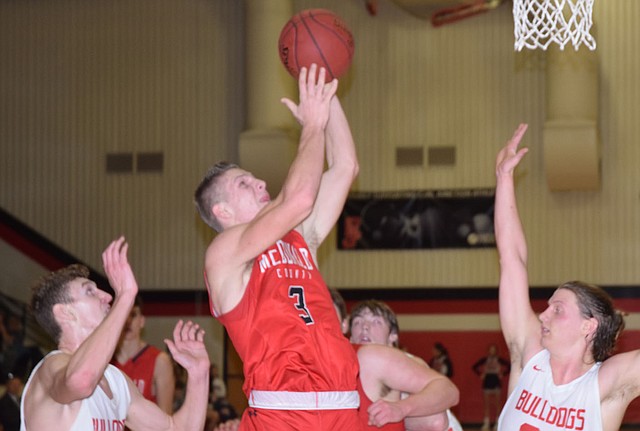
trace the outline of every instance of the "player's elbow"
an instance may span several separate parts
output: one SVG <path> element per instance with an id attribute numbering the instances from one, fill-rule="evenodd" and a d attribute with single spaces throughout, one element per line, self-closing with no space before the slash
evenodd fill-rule
<path id="1" fill-rule="evenodd" d="M 317 196 L 318 188 L 309 183 L 302 182 L 295 187 L 287 187 L 283 188 L 283 202 L 288 208 L 292 215 L 295 215 L 304 219 L 312 212 L 315 202 Z"/>
<path id="2" fill-rule="evenodd" d="M 357 158 L 354 153 L 352 157 L 344 157 L 340 159 L 340 165 L 341 173 L 345 178 L 349 178 L 353 181 L 357 176 L 359 172 L 360 167 Z"/>
<path id="3" fill-rule="evenodd" d="M 442 407 L 447 408 L 447 409 L 455 406 L 459 403 L 460 393 L 458 388 L 452 381 L 447 378 L 441 378 L 437 384 L 433 389 L 437 389 L 437 391 L 440 395 L 440 399 L 442 402 Z"/>
<path id="4" fill-rule="evenodd" d="M 311 215 L 315 199 L 315 194 L 307 193 L 302 193 L 291 194 L 289 196 L 285 193 L 281 204 L 284 213 L 287 214 L 287 217 L 295 226 L 301 223 Z"/>
<path id="5" fill-rule="evenodd" d="M 65 380 L 66 386 L 71 393 L 75 395 L 74 398 L 79 399 L 87 398 L 93 394 L 100 380 L 98 379 L 94 372 L 88 371 L 83 372 L 76 372 L 67 376 Z"/>
<path id="6" fill-rule="evenodd" d="M 449 423 L 448 419 L 447 414 L 443 412 L 442 414 L 435 415 L 430 425 L 427 429 L 427 431 L 446 431 L 449 427 Z"/>
<path id="7" fill-rule="evenodd" d="M 448 386 L 446 391 L 444 391 L 448 399 L 449 408 L 458 405 L 460 398 L 460 393 L 458 388 L 453 382 L 449 381 Z"/>
<path id="8" fill-rule="evenodd" d="M 449 427 L 449 420 L 446 411 L 428 416 L 414 417 L 407 417 L 404 421 L 404 426 L 406 431 L 446 431 Z"/>
<path id="9" fill-rule="evenodd" d="M 354 159 L 351 164 L 351 176 L 352 180 L 355 180 L 359 173 L 360 167 L 358 161 L 355 159 Z"/>

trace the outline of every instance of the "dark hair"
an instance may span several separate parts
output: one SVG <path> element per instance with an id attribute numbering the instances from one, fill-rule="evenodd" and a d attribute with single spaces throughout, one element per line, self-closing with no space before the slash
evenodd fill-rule
<path id="1" fill-rule="evenodd" d="M 343 298 L 337 289 L 333 288 L 329 288 L 329 290 L 333 303 L 337 308 L 339 312 L 341 323 L 347 316 L 347 310 L 345 302 Z"/>
<path id="2" fill-rule="evenodd" d="M 592 340 L 592 344 L 591 348 L 593 357 L 596 362 L 602 362 L 613 354 L 619 335 L 624 328 L 625 324 L 622 312 L 614 307 L 611 297 L 601 288 L 595 285 L 586 283 L 579 281 L 570 281 L 559 286 L 558 289 L 566 289 L 572 291 L 576 296 L 579 309 L 582 316 L 586 318 L 595 318 L 598 323 L 597 328 Z"/>
<path id="3" fill-rule="evenodd" d="M 218 179 L 227 171 L 234 168 L 238 168 L 238 165 L 228 162 L 223 161 L 216 164 L 211 168 L 207 172 L 195 191 L 195 205 L 203 221 L 209 226 L 218 232 L 222 232 L 222 227 L 217 219 L 212 213 L 211 208 L 217 203 L 222 201 L 223 197 L 220 191 L 217 187 Z"/>
<path id="4" fill-rule="evenodd" d="M 361 314 L 367 309 L 377 316 L 382 316 L 386 321 L 390 329 L 390 334 L 399 334 L 399 325 L 394 311 L 384 302 L 376 300 L 364 300 L 356 304 L 352 310 L 349 322 L 349 327 L 352 327 L 353 319 Z M 398 346 L 398 342 L 396 341 L 392 344 L 396 347 Z"/>
<path id="5" fill-rule="evenodd" d="M 143 301 L 139 292 L 135 297 L 133 307 L 136 307 L 140 309 L 140 310 L 142 314 L 143 306 Z"/>
<path id="6" fill-rule="evenodd" d="M 441 355 L 448 356 L 448 351 L 444 345 L 440 342 L 436 342 L 435 344 L 434 342 L 434 347 Z"/>
<path id="7" fill-rule="evenodd" d="M 438 368 L 445 367 L 443 374 L 450 378 L 453 376 L 453 365 L 447 349 L 441 342 L 435 342 L 433 346 L 439 353 L 437 359 L 440 363 L 438 364 Z M 435 368 L 436 358 L 432 358 L 429 365 Z M 437 371 L 442 372 L 442 369 L 438 369 Z"/>
<path id="8" fill-rule="evenodd" d="M 68 283 L 78 278 L 88 278 L 89 274 L 88 268 L 79 264 L 73 264 L 44 276 L 33 286 L 32 290 L 31 307 L 36 319 L 43 329 L 58 343 L 61 335 L 61 329 L 53 314 L 53 307 L 57 304 L 61 303 L 66 304 L 71 303 L 72 299 L 68 291 Z"/>

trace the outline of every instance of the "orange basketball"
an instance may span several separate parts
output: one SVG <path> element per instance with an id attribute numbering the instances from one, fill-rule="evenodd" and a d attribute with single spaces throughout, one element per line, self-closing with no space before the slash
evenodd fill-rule
<path id="1" fill-rule="evenodd" d="M 341 77 L 350 67 L 354 53 L 354 41 L 351 32 L 343 20 L 332 11 L 323 9 L 307 9 L 296 14 L 284 25 L 279 38 L 278 46 L 280 58 L 287 70 L 293 77 L 297 78 L 301 67 L 309 67 L 313 62 L 327 70 L 326 81 Z"/>

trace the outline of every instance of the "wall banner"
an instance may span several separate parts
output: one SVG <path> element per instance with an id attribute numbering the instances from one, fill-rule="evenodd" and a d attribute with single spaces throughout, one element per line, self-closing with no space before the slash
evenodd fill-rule
<path id="1" fill-rule="evenodd" d="M 338 222 L 338 248 L 343 250 L 403 249 L 474 248 L 496 247 L 493 224 L 494 195 L 495 189 L 490 189 L 464 189 L 421 191 L 405 191 L 350 194 Z"/>

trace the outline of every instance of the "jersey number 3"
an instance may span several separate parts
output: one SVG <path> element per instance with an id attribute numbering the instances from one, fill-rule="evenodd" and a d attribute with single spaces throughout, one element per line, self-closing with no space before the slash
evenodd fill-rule
<path id="1" fill-rule="evenodd" d="M 310 325 L 314 323 L 314 321 L 305 303 L 304 290 L 303 286 L 290 286 L 288 294 L 290 298 L 296 298 L 295 308 L 300 311 L 299 316 L 304 321 L 306 325 Z"/>

